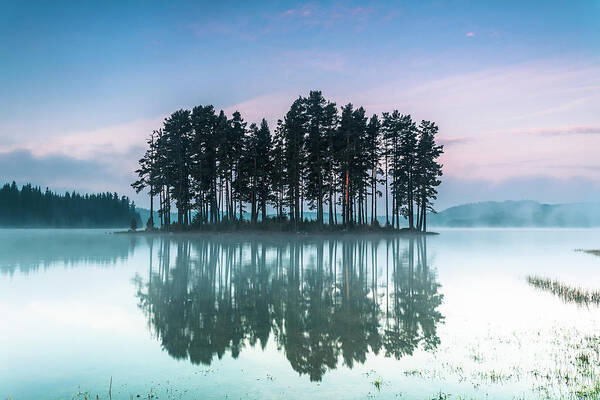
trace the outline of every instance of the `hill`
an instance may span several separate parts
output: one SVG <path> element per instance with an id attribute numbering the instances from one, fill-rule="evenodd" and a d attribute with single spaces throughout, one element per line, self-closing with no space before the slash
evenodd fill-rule
<path id="1" fill-rule="evenodd" d="M 502 202 L 488 201 L 461 205 L 449 208 L 436 214 L 428 215 L 428 225 L 442 227 L 600 227 L 600 203 L 544 204 L 533 201 L 506 201 Z"/>

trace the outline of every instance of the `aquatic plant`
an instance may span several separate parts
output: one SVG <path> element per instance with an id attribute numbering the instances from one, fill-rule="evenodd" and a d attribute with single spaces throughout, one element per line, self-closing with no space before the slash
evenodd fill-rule
<path id="1" fill-rule="evenodd" d="M 579 305 L 600 305 L 600 291 L 592 291 L 581 288 L 570 286 L 559 281 L 537 276 L 531 276 L 527 276 L 527 281 L 530 285 L 543 290 L 548 291 L 561 298 L 565 302 L 573 302 Z"/>
<path id="2" fill-rule="evenodd" d="M 373 384 L 377 390 L 380 390 L 381 388 L 382 383 L 382 379 L 379 377 L 373 381 Z"/>
<path id="3" fill-rule="evenodd" d="M 576 391 L 575 393 L 578 399 L 586 399 L 584 400 L 591 399 L 596 399 L 600 398 L 600 380 L 596 380 L 594 386 L 585 386 L 581 389 Z"/>
<path id="4" fill-rule="evenodd" d="M 575 249 L 576 252 L 582 252 L 588 254 L 594 255 L 596 256 L 600 256 L 600 250 L 596 249 Z"/>

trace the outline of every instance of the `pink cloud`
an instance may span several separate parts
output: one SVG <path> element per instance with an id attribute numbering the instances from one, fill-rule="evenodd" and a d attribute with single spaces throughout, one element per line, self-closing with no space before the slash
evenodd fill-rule
<path id="1" fill-rule="evenodd" d="M 543 135 L 547 136 L 564 135 L 600 135 L 600 126 L 559 126 L 561 127 L 546 128 L 542 128 L 527 130 L 518 133 L 530 134 Z"/>
<path id="2" fill-rule="evenodd" d="M 452 146 L 456 145 L 467 144 L 473 142 L 475 139 L 471 137 L 440 137 L 435 141 L 439 144 L 446 146 Z"/>
<path id="3" fill-rule="evenodd" d="M 473 32 L 469 32 L 464 35 L 467 37 L 475 37 L 475 33 Z"/>

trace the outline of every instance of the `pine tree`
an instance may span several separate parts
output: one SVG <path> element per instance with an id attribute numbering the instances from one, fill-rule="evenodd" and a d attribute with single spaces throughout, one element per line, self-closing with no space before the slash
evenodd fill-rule
<path id="1" fill-rule="evenodd" d="M 416 189 L 419 204 L 419 208 L 417 228 L 423 231 L 427 230 L 426 219 L 427 211 L 436 212 L 433 208 L 433 200 L 437 199 L 437 187 L 441 182 L 439 178 L 442 176 L 442 166 L 437 160 L 443 153 L 443 146 L 435 144 L 435 136 L 439 130 L 435 123 L 428 121 L 421 121 L 419 128 L 419 138 L 417 148 Z"/>
<path id="2" fill-rule="evenodd" d="M 229 160 L 229 180 L 230 184 L 229 205 L 229 212 L 230 217 L 235 219 L 236 210 L 235 203 L 237 200 L 239 207 L 239 219 L 243 221 L 243 203 L 246 187 L 244 186 L 246 179 L 243 173 L 245 166 L 242 157 L 244 150 L 246 130 L 247 123 L 243 119 L 239 112 L 235 110 L 229 122 L 229 128 L 227 138 L 227 149 L 228 151 L 226 156 Z"/>
<path id="3" fill-rule="evenodd" d="M 167 172 L 168 184 L 171 188 L 171 194 L 176 203 L 179 225 L 186 225 L 188 222 L 188 211 L 190 203 L 190 176 L 191 154 L 191 135 L 192 129 L 190 121 L 190 110 L 178 110 L 165 120 L 163 128 L 167 139 L 167 144 L 166 151 L 168 159 Z"/>
<path id="4" fill-rule="evenodd" d="M 366 141 L 366 145 L 364 149 L 370 172 L 371 207 L 371 225 L 377 222 L 377 198 L 379 194 L 377 187 L 378 180 L 377 177 L 381 172 L 379 166 L 379 160 L 381 155 L 380 146 L 380 132 L 381 124 L 376 113 L 370 119 L 367 128 Z"/>
<path id="5" fill-rule="evenodd" d="M 140 168 L 135 171 L 139 179 L 130 185 L 136 190 L 137 194 L 146 188 L 149 188 L 150 204 L 150 215 L 146 224 L 147 228 L 152 229 L 154 228 L 154 197 L 157 193 L 157 183 L 155 178 L 156 170 L 156 144 L 155 137 L 158 136 L 159 132 L 155 130 L 151 135 L 150 139 L 146 142 L 149 146 L 144 155 L 139 161 Z"/>
<path id="6" fill-rule="evenodd" d="M 320 91 L 311 91 L 307 97 L 298 97 L 292 104 L 283 121 L 279 120 L 273 138 L 265 119 L 259 125 L 252 123 L 249 128 L 237 110 L 229 120 L 222 110 L 217 116 L 212 105 L 177 111 L 164 120 L 163 128 L 153 132 L 137 170 L 138 179 L 132 185 L 138 192 L 148 188 L 153 212 L 153 196 L 158 195 L 161 226 L 170 226 L 171 204 L 176 204 L 179 225 L 190 224 L 192 210 L 195 210 L 194 224 L 218 223 L 222 218 L 243 220 L 245 206 L 250 205 L 251 223 L 257 223 L 259 212 L 266 221 L 268 205 L 273 205 L 279 218 L 283 218 L 285 206 L 291 220 L 297 225 L 302 219 L 305 202 L 311 210 L 316 210 L 318 224 L 324 224 L 324 205 L 329 204 L 329 225 L 338 224 L 337 205 L 341 206 L 342 223 L 346 226 L 370 223 L 377 222 L 377 199 L 381 194 L 378 185 L 385 184 L 386 224 L 400 229 L 400 216 L 406 218 L 410 229 L 426 230 L 426 211 L 432 211 L 442 166 L 436 161 L 444 150 L 434 142 L 438 127 L 432 122 L 422 121 L 418 129 L 409 115 L 402 115 L 397 110 L 383 114 L 382 119 L 375 115 L 368 119 L 364 107 L 342 106 L 340 116 L 336 104 L 326 101 Z M 36 188 L 24 187 L 24 199 L 34 201 Z M 69 201 L 80 201 L 77 194 L 65 194 Z M 147 225 L 154 225 L 151 216 Z M 391 199 L 391 222 L 389 213 Z"/>
<path id="7" fill-rule="evenodd" d="M 257 168 L 256 167 L 257 181 L 258 199 L 260 207 L 262 221 L 265 221 L 267 217 L 267 204 L 270 197 L 269 190 L 270 186 L 269 177 L 271 176 L 272 162 L 272 142 L 271 133 L 267 122 L 263 117 L 260 127 L 257 132 L 256 150 Z"/>
<path id="8" fill-rule="evenodd" d="M 301 202 L 301 180 L 304 169 L 304 160 L 305 158 L 304 145 L 306 133 L 306 105 L 304 99 L 300 97 L 292 103 L 291 107 L 285 117 L 284 123 L 285 153 L 287 195 L 289 203 L 289 207 L 290 219 L 296 223 L 300 220 Z"/>
<path id="9" fill-rule="evenodd" d="M 328 143 L 326 130 L 328 125 L 326 110 L 327 103 L 320 91 L 311 91 L 305 100 L 306 104 L 306 121 L 307 125 L 306 148 L 306 196 L 310 209 L 317 209 L 317 222 L 323 225 L 323 205 L 326 192 L 325 173 L 327 165 Z"/>
<path id="10" fill-rule="evenodd" d="M 270 159 L 272 163 L 269 176 L 269 182 L 271 186 L 271 201 L 275 206 L 278 219 L 282 219 L 284 217 L 283 210 L 285 203 L 285 185 L 287 173 L 286 174 L 285 145 L 284 137 L 285 133 L 285 128 L 282 120 L 278 120 L 273 141 L 273 145 L 271 151 Z"/>
<path id="11" fill-rule="evenodd" d="M 217 174 L 217 153 L 219 141 L 216 130 L 218 120 L 214 110 L 213 106 L 198 106 L 193 108 L 190 119 L 193 131 L 192 144 L 191 169 L 191 174 L 196 184 L 195 192 L 196 204 L 202 222 L 207 222 L 208 217 L 205 204 L 208 205 L 211 222 L 216 222 L 217 208 L 216 178 Z"/>
<path id="12" fill-rule="evenodd" d="M 403 115 L 400 124 L 400 167 L 404 181 L 401 185 L 403 192 L 405 203 L 401 211 L 403 216 L 408 218 L 409 229 L 415 229 L 414 222 L 415 176 L 417 151 L 417 130 L 415 124 L 409 115 Z"/>

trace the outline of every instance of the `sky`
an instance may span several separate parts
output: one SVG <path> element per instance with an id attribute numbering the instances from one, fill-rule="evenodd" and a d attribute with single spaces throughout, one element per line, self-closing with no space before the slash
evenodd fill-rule
<path id="1" fill-rule="evenodd" d="M 397 109 L 417 120 L 433 120 L 439 125 L 439 142 L 445 145 L 444 175 L 437 204 L 439 209 L 462 203 L 489 200 L 534 200 L 550 203 L 600 201 L 600 0 L 534 1 L 258 2 L 156 2 L 144 1 L 68 2 L 17 2 L 0 0 L 0 182 L 30 183 L 57 190 L 75 190 L 83 192 L 113 191 L 130 196 L 138 205 L 147 206 L 150 200 L 130 188 L 138 160 L 143 154 L 146 139 L 171 111 L 210 103 L 230 114 L 237 109 L 249 123 L 282 118 L 293 100 L 315 88 L 340 106 L 349 103 L 365 106 L 369 115 Z"/>

